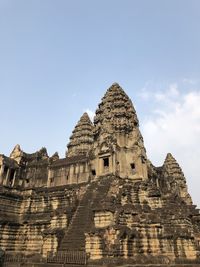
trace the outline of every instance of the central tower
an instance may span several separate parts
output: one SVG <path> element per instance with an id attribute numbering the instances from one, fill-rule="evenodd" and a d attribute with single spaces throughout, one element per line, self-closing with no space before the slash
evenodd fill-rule
<path id="1" fill-rule="evenodd" d="M 93 173 L 94 173 L 98 176 L 102 176 L 108 174 L 113 174 L 123 178 L 127 178 L 135 180 L 147 179 L 147 159 L 142 136 L 139 129 L 139 124 L 136 112 L 130 99 L 121 87 L 115 82 L 107 91 L 96 111 L 96 115 L 94 119 L 94 142 L 92 150 L 93 157 L 92 164 Z"/>

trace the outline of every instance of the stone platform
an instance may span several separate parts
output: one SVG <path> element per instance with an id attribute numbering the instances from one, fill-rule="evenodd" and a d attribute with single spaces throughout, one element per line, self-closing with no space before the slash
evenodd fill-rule
<path id="1" fill-rule="evenodd" d="M 127 264 L 123 265 L 96 265 L 90 264 L 84 266 L 91 267 L 200 267 L 200 264 L 162 264 L 143 264 L 129 265 L 131 264 L 125 265 Z M 7 263 L 2 266 L 3 267 L 82 267 L 85 265 L 77 265 L 59 264 L 39 263 L 20 264 L 13 264 L 9 263 L 8 265 Z"/>

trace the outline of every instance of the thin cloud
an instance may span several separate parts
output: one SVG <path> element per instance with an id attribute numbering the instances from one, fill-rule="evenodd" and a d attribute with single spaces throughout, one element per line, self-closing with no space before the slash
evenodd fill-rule
<path id="1" fill-rule="evenodd" d="M 169 86 L 167 90 L 163 92 L 156 92 L 148 90 L 150 101 L 153 101 L 153 111 L 145 118 L 141 124 L 141 129 L 143 133 L 148 155 L 155 165 L 162 165 L 165 157 L 168 152 L 172 152 L 182 167 L 186 175 L 190 190 L 195 201 L 200 203 L 200 201 L 198 189 L 200 185 L 199 177 L 198 173 L 200 173 L 200 95 L 200 91 L 196 90 L 191 90 L 185 93 L 181 92 L 178 87 L 178 84 L 174 84 Z"/>
<path id="2" fill-rule="evenodd" d="M 182 82 L 188 84 L 193 85 L 197 83 L 197 80 L 185 78 L 181 81 L 184 81 Z"/>
<path id="3" fill-rule="evenodd" d="M 150 98 L 151 94 L 149 94 L 149 93 L 145 87 L 143 89 L 142 87 L 141 93 L 140 91 L 139 95 L 142 99 L 147 100 Z"/>

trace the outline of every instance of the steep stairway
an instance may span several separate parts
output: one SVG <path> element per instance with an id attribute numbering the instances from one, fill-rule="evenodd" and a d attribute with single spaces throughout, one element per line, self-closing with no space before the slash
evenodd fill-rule
<path id="1" fill-rule="evenodd" d="M 93 225 L 93 210 L 94 206 L 104 199 L 110 187 L 111 179 L 105 178 L 100 181 L 93 182 L 89 185 L 85 194 L 80 202 L 78 207 L 76 211 L 68 228 L 65 233 L 58 250 L 61 251 L 85 251 L 85 233 L 89 231 Z"/>
<path id="2" fill-rule="evenodd" d="M 139 187 L 140 186 L 136 185 L 132 188 L 131 193 L 131 199 L 133 204 L 136 205 L 140 205 L 139 192 Z"/>

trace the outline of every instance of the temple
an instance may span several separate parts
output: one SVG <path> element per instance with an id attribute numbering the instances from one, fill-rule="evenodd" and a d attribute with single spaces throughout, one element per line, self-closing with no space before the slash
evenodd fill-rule
<path id="1" fill-rule="evenodd" d="M 45 147 L 32 154 L 25 153 L 20 146 L 16 145 L 9 157 L 0 154 L 0 256 L 3 266 L 16 266 L 23 263 L 23 266 L 68 266 L 72 265 L 105 266 L 124 266 L 128 264 L 171 264 L 175 266 L 183 264 L 200 264 L 200 213 L 189 195 L 185 178 L 181 168 L 173 156 L 169 152 L 162 166 L 156 168 L 147 157 L 136 112 L 131 100 L 118 84 L 114 83 L 107 91 L 97 108 L 93 123 L 87 113 L 83 114 L 74 129 L 67 146 L 65 158 L 60 159 L 57 151 L 54 155 L 49 156 Z"/>

